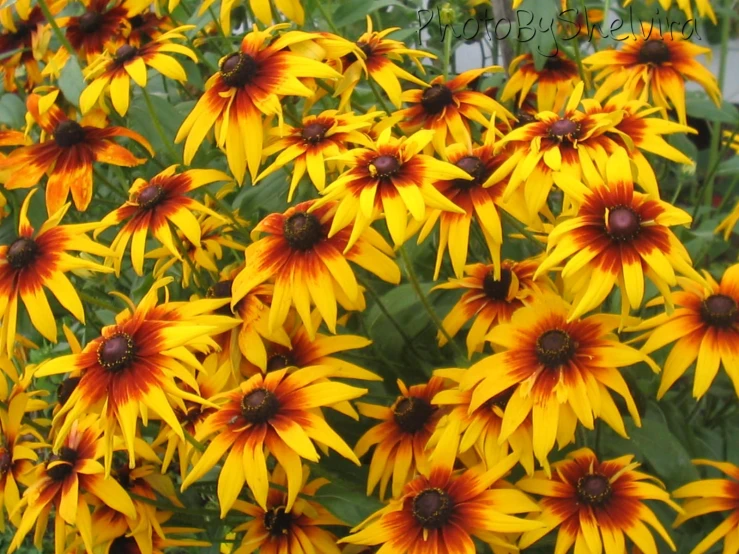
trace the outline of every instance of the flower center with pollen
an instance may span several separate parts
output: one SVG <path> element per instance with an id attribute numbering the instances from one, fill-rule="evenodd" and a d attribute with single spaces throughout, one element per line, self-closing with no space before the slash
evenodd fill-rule
<path id="1" fill-rule="evenodd" d="M 55 481 L 60 482 L 65 480 L 72 472 L 78 456 L 77 451 L 65 446 L 60 449 L 60 453 L 49 456 L 47 463 L 47 474 Z M 48 466 L 53 462 L 63 462 L 50 467 Z"/>
<path id="2" fill-rule="evenodd" d="M 291 357 L 285 354 L 277 353 L 270 356 L 268 360 L 266 365 L 267 371 L 274 371 L 286 368 L 295 365 Z"/>
<path id="3" fill-rule="evenodd" d="M 630 208 L 625 206 L 621 206 L 611 209 L 608 214 L 607 223 L 608 234 L 611 238 L 618 241 L 629 241 L 634 239 L 638 236 L 641 229 L 641 217 Z"/>
<path id="4" fill-rule="evenodd" d="M 120 536 L 113 540 L 109 549 L 108 554 L 134 554 L 140 551 L 134 537 Z"/>
<path id="5" fill-rule="evenodd" d="M 98 362 L 102 367 L 111 372 L 119 372 L 127 368 L 133 362 L 135 345 L 131 337 L 125 333 L 120 333 L 103 340 L 97 351 Z"/>
<path id="6" fill-rule="evenodd" d="M 736 301 L 729 296 L 721 294 L 714 294 L 705 299 L 701 305 L 701 314 L 704 321 L 709 325 L 720 328 L 726 328 L 730 327 L 737 322 L 737 318 L 739 311 Z"/>
<path id="7" fill-rule="evenodd" d="M 670 61 L 670 52 L 669 47 L 665 44 L 664 40 L 650 40 L 643 45 L 639 51 L 638 56 L 638 61 L 643 64 L 650 63 L 657 65 Z"/>
<path id="8" fill-rule="evenodd" d="M 372 46 L 368 43 L 363 41 L 357 41 L 356 45 L 364 54 L 366 59 L 368 59 L 372 56 L 373 52 Z M 349 63 L 355 63 L 358 59 L 354 52 L 350 52 L 347 56 Z"/>
<path id="9" fill-rule="evenodd" d="M 483 280 L 483 290 L 487 297 L 493 300 L 502 301 L 507 299 L 512 280 L 512 273 L 510 269 L 502 268 L 500 275 L 500 280 L 495 280 L 493 269 L 487 273 Z"/>
<path id="10" fill-rule="evenodd" d="M 70 120 L 66 120 L 59 123 L 56 127 L 53 133 L 54 140 L 59 147 L 64 148 L 68 148 L 77 145 L 85 140 L 85 131 L 77 122 Z"/>
<path id="11" fill-rule="evenodd" d="M 208 289 L 207 293 L 207 297 L 212 298 L 219 299 L 232 298 L 232 290 L 233 280 L 225 280 L 217 283 Z M 216 314 L 231 316 L 233 313 L 229 304 L 225 305 L 215 310 Z"/>
<path id="12" fill-rule="evenodd" d="M 420 103 L 426 112 L 433 115 L 440 113 L 448 106 L 454 102 L 452 92 L 447 86 L 440 84 L 435 84 L 425 89 L 422 95 Z"/>
<path id="13" fill-rule="evenodd" d="M 438 529 L 444 526 L 447 522 L 452 513 L 453 507 L 451 499 L 447 493 L 440 489 L 436 488 L 430 488 L 419 493 L 413 500 L 413 504 L 412 513 L 416 520 L 420 524 L 426 529 Z"/>
<path id="14" fill-rule="evenodd" d="M 312 249 L 322 238 L 322 231 L 320 221 L 315 215 L 304 212 L 297 212 L 285 220 L 283 231 L 284 236 L 290 247 L 297 250 L 306 251 Z"/>
<path id="15" fill-rule="evenodd" d="M 32 239 L 24 237 L 20 237 L 10 244 L 6 252 L 6 258 L 9 265 L 16 270 L 20 270 L 30 265 L 35 260 L 38 253 L 38 244 Z"/>
<path id="16" fill-rule="evenodd" d="M 536 345 L 536 354 L 540 362 L 549 368 L 556 368 L 568 362 L 573 358 L 576 348 L 576 344 L 568 333 L 559 329 L 552 329 L 542 334 L 538 339 Z"/>
<path id="17" fill-rule="evenodd" d="M 586 504 L 593 505 L 598 505 L 604 503 L 610 498 L 612 491 L 611 485 L 607 478 L 599 474 L 589 474 L 580 478 L 577 483 L 577 495 L 580 501 Z"/>
<path id="18" fill-rule="evenodd" d="M 243 87 L 251 83 L 256 75 L 258 68 L 258 64 L 252 57 L 247 54 L 239 52 L 230 55 L 221 65 L 221 74 L 224 81 L 229 87 Z"/>
<path id="19" fill-rule="evenodd" d="M 572 120 L 567 118 L 556 121 L 550 126 L 550 135 L 560 140 L 566 137 L 570 137 L 575 135 L 579 132 L 580 128 L 579 124 Z"/>
<path id="20" fill-rule="evenodd" d="M 323 140 L 327 131 L 328 131 L 328 127 L 321 123 L 312 123 L 307 125 L 302 129 L 301 133 L 301 137 L 307 142 L 311 144 L 317 144 Z"/>
<path id="21" fill-rule="evenodd" d="M 279 409 L 279 402 L 276 396 L 270 391 L 263 388 L 259 388 L 245 395 L 242 400 L 241 405 L 242 414 L 247 421 L 253 424 L 261 424 L 265 423 L 275 416 Z"/>
<path id="22" fill-rule="evenodd" d="M 138 194 L 136 199 L 139 206 L 144 209 L 150 209 L 160 203 L 165 196 L 165 192 L 164 188 L 158 185 L 150 184 L 143 188 Z"/>
<path id="23" fill-rule="evenodd" d="M 482 185 L 487 177 L 487 168 L 480 158 L 473 156 L 466 156 L 457 161 L 455 165 L 469 174 L 472 178 L 472 180 L 461 179 L 456 179 L 454 183 L 457 188 L 464 190 L 476 186 Z"/>
<path id="24" fill-rule="evenodd" d="M 286 535 L 288 534 L 292 522 L 292 518 L 291 514 L 286 512 L 284 506 L 269 509 L 264 515 L 264 526 L 271 536 L 276 537 Z"/>
<path id="25" fill-rule="evenodd" d="M 127 44 L 118 48 L 115 53 L 115 59 L 116 63 L 120 65 L 132 60 L 138 53 L 138 49 L 135 47 Z"/>
<path id="26" fill-rule="evenodd" d="M 12 457 L 9 451 L 5 447 L 0 447 L 0 478 L 6 474 L 10 470 L 12 463 Z"/>
<path id="27" fill-rule="evenodd" d="M 381 179 L 391 177 L 397 173 L 401 167 L 399 161 L 395 156 L 387 155 L 381 155 L 370 162 L 369 169 L 371 175 Z"/>
<path id="28" fill-rule="evenodd" d="M 57 401 L 60 406 L 64 406 L 69 399 L 79 383 L 80 379 L 79 377 L 70 377 L 61 382 L 57 388 Z"/>
<path id="29" fill-rule="evenodd" d="M 393 413 L 395 421 L 400 428 L 405 432 L 411 434 L 415 433 L 423 429 L 434 411 L 434 408 L 424 399 L 417 397 L 401 397 L 393 409 Z"/>
<path id="30" fill-rule="evenodd" d="M 102 17 L 100 13 L 94 12 L 87 12 L 80 16 L 78 21 L 79 25 L 81 31 L 86 34 L 90 34 L 94 33 L 99 29 L 102 22 Z"/>

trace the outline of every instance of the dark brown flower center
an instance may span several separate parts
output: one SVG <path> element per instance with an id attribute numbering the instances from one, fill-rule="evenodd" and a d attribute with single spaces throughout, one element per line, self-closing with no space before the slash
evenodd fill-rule
<path id="1" fill-rule="evenodd" d="M 276 353 L 271 355 L 268 359 L 267 364 L 267 371 L 274 371 L 286 368 L 295 365 L 294 361 L 291 357 L 286 354 L 282 353 Z"/>
<path id="2" fill-rule="evenodd" d="M 391 177 L 397 173 L 401 167 L 400 163 L 396 157 L 391 155 L 381 155 L 370 162 L 370 173 L 379 178 L 387 178 Z"/>
<path id="3" fill-rule="evenodd" d="M 639 215 L 630 208 L 625 206 L 620 206 L 614 208 L 609 211 L 607 223 L 608 223 L 608 233 L 611 238 L 618 241 L 629 241 L 634 239 L 639 235 L 641 228 L 641 219 Z"/>
<path id="4" fill-rule="evenodd" d="M 132 29 L 136 29 L 141 27 L 145 25 L 146 21 L 144 17 L 140 15 L 132 16 L 129 20 L 130 26 L 131 24 Z"/>
<path id="5" fill-rule="evenodd" d="M 57 401 L 60 406 L 64 406 L 76 388 L 79 383 L 80 379 L 79 377 L 71 377 L 62 381 L 57 388 Z"/>
<path id="6" fill-rule="evenodd" d="M 264 526 L 271 536 L 276 537 L 287 535 L 290 529 L 292 521 L 292 515 L 286 512 L 284 506 L 279 506 L 281 507 L 272 508 L 265 512 L 264 517 Z"/>
<path id="7" fill-rule="evenodd" d="M 496 280 L 494 276 L 494 271 L 490 270 L 483 279 L 483 290 L 488 298 L 499 301 L 503 301 L 507 299 L 512 280 L 512 273 L 510 269 L 502 268 L 500 274 L 500 279 Z"/>
<path id="8" fill-rule="evenodd" d="M 558 72 L 566 68 L 566 64 L 564 62 L 561 58 L 554 56 L 556 57 L 549 58 L 544 62 L 543 70 L 554 72 Z"/>
<path id="9" fill-rule="evenodd" d="M 242 400 L 241 405 L 241 410 L 244 417 L 247 421 L 253 424 L 262 424 L 267 422 L 276 415 L 279 410 L 279 402 L 276 396 L 270 391 L 263 388 L 259 388 L 245 395 Z"/>
<path id="10" fill-rule="evenodd" d="M 230 298 L 232 297 L 232 290 L 233 280 L 225 280 L 217 283 L 208 289 L 206 297 L 219 299 Z M 219 308 L 215 311 L 220 315 L 225 315 L 229 316 L 233 314 L 230 305 L 228 304 Z"/>
<path id="11" fill-rule="evenodd" d="M 243 87 L 251 83 L 258 71 L 259 67 L 256 61 L 250 55 L 240 52 L 232 54 L 224 60 L 221 66 L 221 74 L 224 81 L 228 86 L 238 88 Z"/>
<path id="12" fill-rule="evenodd" d="M 510 387 L 504 391 L 494 396 L 487 401 L 485 405 L 488 409 L 492 409 L 496 406 L 504 411 L 516 388 L 517 387 Z"/>
<path id="13" fill-rule="evenodd" d="M 369 59 L 372 55 L 373 52 L 370 44 L 363 41 L 359 41 L 355 43 L 364 54 L 366 59 Z M 352 52 L 347 55 L 348 63 L 354 63 L 358 59 L 355 53 Z"/>
<path id="14" fill-rule="evenodd" d="M 56 127 L 53 133 L 54 140 L 59 147 L 64 148 L 68 148 L 77 145 L 85 140 L 85 131 L 77 122 L 70 120 L 66 120 L 59 123 Z"/>
<path id="15" fill-rule="evenodd" d="M 115 62 L 120 65 L 132 60 L 136 57 L 138 53 L 138 49 L 131 45 L 126 44 L 118 48 L 115 53 Z"/>
<path id="16" fill-rule="evenodd" d="M 136 200 L 140 208 L 145 209 L 150 209 L 154 207 L 162 201 L 166 194 L 164 188 L 158 185 L 153 184 L 149 184 L 138 193 Z"/>
<path id="17" fill-rule="evenodd" d="M 317 122 L 306 125 L 301 132 L 301 137 L 307 142 L 313 144 L 317 144 L 323 140 L 328 129 L 326 125 Z"/>
<path id="18" fill-rule="evenodd" d="M 739 313 L 737 303 L 732 297 L 722 294 L 714 294 L 705 299 L 701 305 L 701 314 L 704 321 L 709 325 L 720 328 L 727 328 L 732 326 L 737 320 Z"/>
<path id="19" fill-rule="evenodd" d="M 320 221 L 315 215 L 304 212 L 297 212 L 285 220 L 283 230 L 284 236 L 290 247 L 296 250 L 306 251 L 312 249 L 323 237 Z"/>
<path id="20" fill-rule="evenodd" d="M 550 135 L 561 140 L 566 137 L 570 137 L 574 136 L 579 132 L 580 128 L 579 124 L 572 120 L 567 118 L 561 119 L 553 123 L 550 128 Z"/>
<path id="21" fill-rule="evenodd" d="M 612 490 L 610 483 L 607 478 L 599 474 L 589 474 L 580 478 L 577 483 L 577 495 L 580 501 L 586 504 L 593 505 L 597 505 L 602 504 L 608 500 L 611 496 Z"/>
<path id="22" fill-rule="evenodd" d="M 541 363 L 549 368 L 553 369 L 565 364 L 571 360 L 575 353 L 577 345 L 568 333 L 559 329 L 552 329 L 542 334 L 538 339 L 536 345 L 536 353 L 538 358 Z"/>
<path id="23" fill-rule="evenodd" d="M 134 358 L 135 352 L 135 345 L 130 335 L 124 333 L 120 333 L 103 340 L 98 349 L 97 354 L 98 362 L 102 367 L 111 372 L 119 372 L 129 367 Z"/>
<path id="24" fill-rule="evenodd" d="M 133 536 L 132 537 L 120 536 L 113 540 L 109 549 L 108 554 L 140 554 L 141 552 Z"/>
<path id="25" fill-rule="evenodd" d="M 47 473 L 52 480 L 59 482 L 63 481 L 72 474 L 74 466 L 78 457 L 77 451 L 71 448 L 65 446 L 60 449 L 59 454 L 50 455 L 47 461 Z M 62 462 L 52 467 L 48 467 L 52 462 Z"/>
<path id="26" fill-rule="evenodd" d="M 21 270 L 31 265 L 36 258 L 39 250 L 37 243 L 33 239 L 25 237 L 20 237 L 10 244 L 6 252 L 6 258 L 9 265 L 16 270 Z"/>
<path id="27" fill-rule="evenodd" d="M 9 451 L 5 447 L 0 447 L 0 479 L 9 471 L 12 465 L 12 457 Z"/>
<path id="28" fill-rule="evenodd" d="M 516 115 L 518 122 L 513 126 L 516 128 L 521 127 L 528 124 L 536 121 L 536 116 L 528 112 L 520 111 Z"/>
<path id="29" fill-rule="evenodd" d="M 90 34 L 94 33 L 99 29 L 102 22 L 102 15 L 96 12 L 87 12 L 80 16 L 78 22 L 80 30 L 85 34 Z"/>
<path id="30" fill-rule="evenodd" d="M 406 433 L 413 434 L 423 429 L 434 411 L 434 407 L 421 397 L 400 397 L 397 402 L 393 410 L 394 419 L 398 426 Z"/>
<path id="31" fill-rule="evenodd" d="M 480 158 L 473 156 L 466 156 L 457 161 L 455 165 L 469 174 L 472 178 L 472 180 L 461 179 L 456 179 L 454 183 L 456 187 L 465 190 L 474 186 L 478 186 L 484 183 L 488 176 L 487 168 Z"/>
<path id="32" fill-rule="evenodd" d="M 638 62 L 644 64 L 649 63 L 657 65 L 670 61 L 670 49 L 663 40 L 656 39 L 647 41 L 640 49 L 638 55 Z"/>
<path id="33" fill-rule="evenodd" d="M 451 516 L 453 510 L 453 506 L 450 496 L 444 491 L 437 488 L 429 488 L 417 494 L 413 500 L 413 505 L 412 512 L 417 522 L 427 529 L 438 529 L 444 526 Z"/>
<path id="34" fill-rule="evenodd" d="M 451 90 L 446 85 L 436 84 L 425 89 L 421 98 L 421 105 L 427 113 L 434 115 L 442 112 L 445 108 L 453 103 L 453 95 Z"/>

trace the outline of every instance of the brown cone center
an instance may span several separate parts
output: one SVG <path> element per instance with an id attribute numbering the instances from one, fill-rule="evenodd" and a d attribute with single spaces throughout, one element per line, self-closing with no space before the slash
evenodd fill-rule
<path id="1" fill-rule="evenodd" d="M 475 156 L 466 156 L 457 161 L 455 165 L 467 173 L 472 177 L 472 180 L 460 179 L 455 179 L 455 186 L 463 190 L 468 189 L 474 186 L 478 186 L 484 183 L 487 177 L 487 168 L 481 159 Z"/>
<path id="2" fill-rule="evenodd" d="M 423 491 L 416 495 L 413 501 L 413 514 L 418 523 L 427 529 L 438 529 L 444 526 L 447 522 L 452 513 L 453 507 L 451 499 L 445 491 L 437 488 L 431 488 Z"/>
<path id="3" fill-rule="evenodd" d="M 96 32 L 100 28 L 102 21 L 102 15 L 96 12 L 87 12 L 80 16 L 78 21 L 80 30 L 85 34 L 91 34 Z"/>
<path id="4" fill-rule="evenodd" d="M 269 509 L 264 515 L 264 526 L 271 536 L 276 537 L 287 535 L 289 532 L 292 521 L 292 517 L 291 514 L 285 511 L 285 506 L 280 506 L 278 507 Z"/>
<path id="5" fill-rule="evenodd" d="M 165 189 L 159 185 L 149 184 L 139 192 L 136 199 L 139 206 L 144 209 L 151 209 L 161 202 L 165 196 Z"/>
<path id="6" fill-rule="evenodd" d="M 453 103 L 453 95 L 451 90 L 446 85 L 436 84 L 425 89 L 421 98 L 421 104 L 425 111 L 433 115 L 440 113 L 448 106 Z"/>
<path id="7" fill-rule="evenodd" d="M 608 216 L 608 232 L 612 239 L 619 241 L 627 241 L 632 240 L 637 237 L 641 229 L 640 218 L 630 207 L 621 206 L 610 210 Z"/>
<path id="8" fill-rule="evenodd" d="M 11 467 L 12 463 L 12 458 L 10 453 L 5 447 L 0 447 L 0 478 L 6 474 Z"/>
<path id="9" fill-rule="evenodd" d="M 670 61 L 670 52 L 669 48 L 663 40 L 656 39 L 647 41 L 639 50 L 638 57 L 639 62 L 644 64 L 649 63 L 657 65 Z"/>
<path id="10" fill-rule="evenodd" d="M 53 137 L 58 147 L 67 148 L 77 145 L 85 140 L 85 132 L 81 125 L 74 121 L 70 120 L 66 120 L 59 123 L 56 127 L 53 133 Z"/>
<path id="11" fill-rule="evenodd" d="M 301 132 L 301 137 L 307 142 L 311 144 L 317 144 L 323 140 L 328 129 L 326 125 L 317 122 L 306 125 Z"/>
<path id="12" fill-rule="evenodd" d="M 611 496 L 612 490 L 610 483 L 607 478 L 599 474 L 589 474 L 580 478 L 577 483 L 577 494 L 580 501 L 586 504 L 593 505 L 601 504 L 607 501 Z"/>
<path id="13" fill-rule="evenodd" d="M 221 74 L 224 81 L 229 87 L 239 88 L 248 85 L 255 77 L 258 71 L 258 64 L 250 55 L 240 52 L 229 55 L 221 65 Z"/>
<path id="14" fill-rule="evenodd" d="M 297 212 L 285 220 L 283 231 L 284 236 L 290 247 L 296 250 L 305 251 L 312 249 L 322 238 L 322 231 L 320 221 L 315 215 L 304 212 Z"/>
<path id="15" fill-rule="evenodd" d="M 6 258 L 9 265 L 16 270 L 21 270 L 31 265 L 36 258 L 39 250 L 37 243 L 32 238 L 20 237 L 10 244 L 6 252 Z"/>
<path id="16" fill-rule="evenodd" d="M 565 118 L 566 119 L 561 119 L 553 123 L 550 128 L 550 134 L 559 139 L 575 135 L 579 130 L 579 125 L 571 119 Z"/>
<path id="17" fill-rule="evenodd" d="M 279 402 L 276 396 L 270 391 L 263 388 L 259 388 L 245 395 L 242 400 L 241 405 L 242 414 L 247 421 L 253 424 L 262 424 L 267 422 L 276 415 L 279 410 Z"/>
<path id="18" fill-rule="evenodd" d="M 558 329 L 554 329 L 544 332 L 538 339 L 536 345 L 536 353 L 538 358 L 541 363 L 549 368 L 556 368 L 570 361 L 574 356 L 576 345 L 569 334 L 565 331 Z"/>
<path id="19" fill-rule="evenodd" d="M 382 155 L 371 161 L 370 166 L 374 169 L 375 173 L 378 178 L 388 178 L 396 174 L 399 170 L 401 166 L 398 160 L 395 156 L 387 155 Z"/>
<path id="20" fill-rule="evenodd" d="M 138 53 L 138 49 L 131 45 L 126 44 L 118 48 L 115 53 L 115 59 L 116 63 L 120 65 L 132 60 Z"/>
<path id="21" fill-rule="evenodd" d="M 57 401 L 60 406 L 64 406 L 76 388 L 79 383 L 80 379 L 79 377 L 69 377 L 61 382 L 57 388 Z"/>
<path id="22" fill-rule="evenodd" d="M 732 326 L 737 320 L 737 316 L 739 313 L 737 303 L 732 297 L 722 294 L 714 294 L 705 299 L 702 303 L 701 308 L 701 314 L 705 322 L 712 326 L 720 328 L 727 328 Z"/>
<path id="23" fill-rule="evenodd" d="M 119 372 L 128 368 L 133 360 L 134 356 L 135 345 L 131 337 L 125 333 L 120 333 L 103 340 L 98 349 L 97 353 L 98 361 L 102 367 L 111 372 Z"/>
<path id="24" fill-rule="evenodd" d="M 77 451 L 65 446 L 60 449 L 60 453 L 49 456 L 47 463 L 47 473 L 53 480 L 59 482 L 64 481 L 67 477 L 71 475 L 78 457 Z M 51 462 L 55 462 L 60 461 L 61 463 L 50 468 L 48 466 Z"/>
<path id="25" fill-rule="evenodd" d="M 434 411 L 434 409 L 425 399 L 417 397 L 400 397 L 393 410 L 394 419 L 399 427 L 405 432 L 411 434 L 415 433 L 423 429 Z"/>
<path id="26" fill-rule="evenodd" d="M 494 276 L 494 271 L 490 270 L 483 279 L 483 290 L 488 298 L 499 301 L 503 301 L 507 299 L 512 280 L 512 273 L 510 269 L 502 268 L 500 274 L 500 280 L 496 280 Z"/>
<path id="27" fill-rule="evenodd" d="M 286 368 L 295 365 L 293 360 L 289 356 L 284 354 L 277 353 L 270 356 L 267 362 L 267 371 L 274 371 Z"/>

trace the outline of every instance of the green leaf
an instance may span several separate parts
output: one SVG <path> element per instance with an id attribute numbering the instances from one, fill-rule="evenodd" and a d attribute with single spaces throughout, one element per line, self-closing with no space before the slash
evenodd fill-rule
<path id="1" fill-rule="evenodd" d="M 4 94 L 0 99 L 0 123 L 15 129 L 22 127 L 25 123 L 26 106 L 17 94 Z"/>
<path id="2" fill-rule="evenodd" d="M 735 125 L 739 124 L 739 109 L 728 101 L 724 101 L 719 108 L 705 93 L 699 92 L 686 93 L 686 110 L 689 115 L 696 118 Z"/>
<path id="3" fill-rule="evenodd" d="M 319 489 L 315 496 L 316 500 L 320 503 L 335 516 L 349 525 L 354 526 L 358 524 L 383 506 L 381 502 L 375 497 L 368 497 L 363 493 L 351 489 L 339 482 L 332 482 Z"/>
<path id="4" fill-rule="evenodd" d="M 339 28 L 353 24 L 364 20 L 367 14 L 385 7 L 392 6 L 403 8 L 406 7 L 396 0 L 377 0 L 373 1 L 363 0 L 350 0 L 341 3 L 334 13 L 333 18 L 335 25 Z"/>
<path id="5" fill-rule="evenodd" d="M 720 164 L 716 174 L 722 176 L 739 175 L 739 155 L 737 155 L 725 161 Z"/>
<path id="6" fill-rule="evenodd" d="M 79 100 L 81 93 L 85 87 L 85 83 L 83 75 L 76 57 L 70 57 L 61 72 L 58 82 L 59 87 L 67 100 L 75 106 L 79 108 Z"/>

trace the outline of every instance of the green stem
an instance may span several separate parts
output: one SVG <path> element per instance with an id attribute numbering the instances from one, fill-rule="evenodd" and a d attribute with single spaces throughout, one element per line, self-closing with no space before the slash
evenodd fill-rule
<path id="1" fill-rule="evenodd" d="M 167 136 L 156 114 L 149 94 L 145 88 L 142 88 L 143 95 L 152 120 L 157 131 L 165 147 L 174 161 L 178 161 L 180 157 L 174 148 L 172 139 Z"/>
<path id="2" fill-rule="evenodd" d="M 324 0 L 317 0 L 315 3 L 333 33 L 339 35 L 341 34 L 333 21 L 332 17 L 328 12 L 324 4 Z"/>
<path id="3" fill-rule="evenodd" d="M 415 272 L 411 261 L 404 247 L 403 245 L 399 248 L 406 270 L 406 274 L 414 291 L 431 319 L 441 334 L 453 348 L 458 356 L 466 359 L 466 355 L 445 328 L 442 321 L 436 313 L 421 288 L 420 283 Z"/>
<path id="4" fill-rule="evenodd" d="M 86 302 L 97 306 L 112 312 L 115 314 L 119 311 L 114 304 L 99 299 L 82 291 L 77 291 L 81 299 Z"/>
<path id="5" fill-rule="evenodd" d="M 381 92 L 374 81 L 369 76 L 368 81 L 369 85 L 374 95 L 380 104 L 387 115 L 390 115 L 392 112 L 385 100 L 382 96 Z"/>
<path id="6" fill-rule="evenodd" d="M 51 26 L 56 37 L 68 52 L 71 55 L 77 55 L 77 51 L 72 46 L 65 35 L 62 31 L 48 7 L 46 0 L 38 0 L 38 4 L 44 16 Z"/>
<path id="7" fill-rule="evenodd" d="M 717 213 L 721 213 L 723 209 L 726 205 L 729 200 L 734 198 L 733 193 L 739 183 L 739 175 L 737 175 L 730 184 L 724 195 L 720 204 L 717 209 Z"/>
<path id="8" fill-rule="evenodd" d="M 189 433 L 184 429 L 182 429 L 185 439 L 198 450 L 202 453 L 206 451 L 206 446 L 202 443 L 197 440 L 194 436 Z"/>

